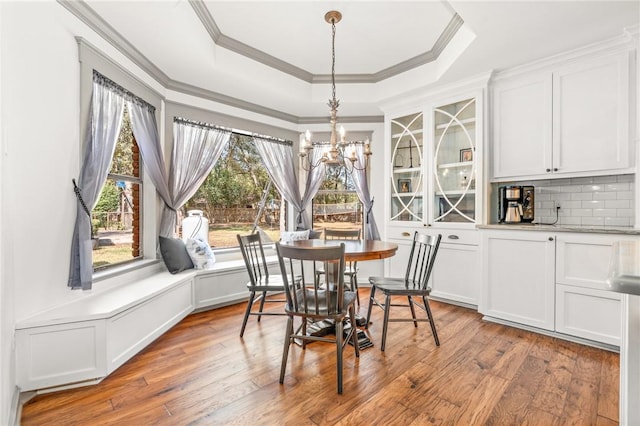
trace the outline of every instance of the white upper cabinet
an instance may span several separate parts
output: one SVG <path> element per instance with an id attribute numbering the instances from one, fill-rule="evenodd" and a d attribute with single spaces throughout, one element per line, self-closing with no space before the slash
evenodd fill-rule
<path id="1" fill-rule="evenodd" d="M 621 173 L 632 169 L 630 133 L 630 106 L 629 51 L 624 51 L 593 59 L 583 60 L 548 71 L 496 81 L 492 91 L 493 122 L 492 137 L 492 178 L 496 180 L 535 178 L 569 177 L 591 174 Z"/>
<path id="2" fill-rule="evenodd" d="M 540 174 L 551 168 L 552 148 L 552 111 L 551 107 L 552 83 L 551 75 L 547 73 L 506 82 L 495 86 L 493 92 L 494 117 L 493 124 L 493 177 L 498 178 Z"/>
<path id="3" fill-rule="evenodd" d="M 624 169 L 630 166 L 629 157 L 630 136 L 629 129 L 629 63 L 628 54 L 618 54 L 587 63 L 583 63 L 554 72 L 553 77 L 553 162 L 554 172 L 567 173 L 589 171 Z"/>

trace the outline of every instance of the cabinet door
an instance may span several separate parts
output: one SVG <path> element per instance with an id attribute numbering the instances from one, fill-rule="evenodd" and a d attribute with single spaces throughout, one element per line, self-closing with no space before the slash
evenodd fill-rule
<path id="1" fill-rule="evenodd" d="M 450 301 L 459 302 L 471 305 L 477 305 L 480 285 L 480 259 L 478 247 L 474 245 L 454 244 L 441 243 L 437 254 L 431 281 L 432 290 L 431 295 L 437 298 L 442 298 Z"/>
<path id="2" fill-rule="evenodd" d="M 621 325 L 621 294 L 612 292 L 558 284 L 556 299 L 556 331 L 566 334 L 614 345 L 620 345 Z"/>
<path id="3" fill-rule="evenodd" d="M 424 215 L 423 190 L 423 167 L 422 162 L 424 157 L 423 146 L 423 115 L 421 112 L 391 119 L 390 124 L 391 140 L 390 205 L 390 222 L 414 222 L 422 223 Z"/>
<path id="4" fill-rule="evenodd" d="M 606 290 L 606 281 L 608 277 L 613 243 L 615 241 L 630 238 L 619 235 L 574 234 L 569 233 L 558 235 L 556 243 L 557 256 L 556 269 L 556 283 L 602 290 Z"/>
<path id="5" fill-rule="evenodd" d="M 552 78 L 550 72 L 532 77 L 522 78 L 497 83 L 493 90 L 493 110 L 494 114 L 492 151 L 493 165 L 492 173 L 494 178 L 500 178 L 522 176 L 531 176 L 547 174 L 551 167 L 552 115 L 551 106 L 552 92 Z"/>
<path id="6" fill-rule="evenodd" d="M 476 156 L 477 135 L 476 114 L 477 103 L 476 98 L 471 98 L 433 108 L 433 129 L 434 133 L 432 149 L 433 155 L 433 209 L 433 213 L 431 223 L 447 222 L 470 223 L 475 223 L 476 217 L 476 171 L 478 163 Z"/>
<path id="7" fill-rule="evenodd" d="M 554 330 L 554 314 L 555 285 L 554 278 L 555 248 L 554 236 L 548 234 L 535 232 L 521 232 L 501 231 L 483 233 L 483 270 L 482 292 L 479 311 L 488 316 L 515 322 L 548 330 Z"/>
<path id="8" fill-rule="evenodd" d="M 567 173 L 626 168 L 630 166 L 629 143 L 629 54 L 625 53 L 613 55 L 586 63 L 582 62 L 573 66 L 554 72 L 553 83 L 553 121 L 554 125 L 553 140 L 554 144 L 553 157 L 554 173 Z"/>

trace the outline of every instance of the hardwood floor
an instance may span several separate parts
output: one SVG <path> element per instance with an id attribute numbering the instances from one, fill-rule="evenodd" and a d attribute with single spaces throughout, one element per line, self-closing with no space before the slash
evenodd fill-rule
<path id="1" fill-rule="evenodd" d="M 375 347 L 362 351 L 359 359 L 355 358 L 352 346 L 345 349 L 344 376 L 344 395 L 336 394 L 335 351 L 331 344 L 311 343 L 304 352 L 300 347 L 291 347 L 284 386 L 278 383 L 286 317 L 268 316 L 258 323 L 251 317 L 243 339 L 238 338 L 244 304 L 191 315 L 160 338 L 98 385 L 37 396 L 22 407 L 22 425 L 142 425 L 275 424 L 318 425 L 330 424 L 499 425 L 612 425 L 618 423 L 619 355 L 613 353 L 484 321 L 477 312 L 448 304 L 431 302 L 442 346 L 436 348 L 428 324 L 421 323 L 417 329 L 409 323 L 390 323 L 386 352 L 380 352 L 382 310 L 374 309 L 370 334 Z M 366 304 L 369 289 L 362 288 L 361 299 Z"/>

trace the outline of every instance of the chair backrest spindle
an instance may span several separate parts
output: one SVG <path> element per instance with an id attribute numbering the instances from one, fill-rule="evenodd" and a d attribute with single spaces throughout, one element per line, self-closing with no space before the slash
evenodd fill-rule
<path id="1" fill-rule="evenodd" d="M 267 282 L 269 277 L 269 273 L 265 255 L 260 236 L 257 232 L 256 234 L 244 235 L 237 235 L 237 239 L 249 274 L 252 285 L 256 286 Z"/>
<path id="2" fill-rule="evenodd" d="M 414 234 L 413 243 L 409 257 L 405 278 L 406 285 L 414 288 L 427 289 L 428 283 L 434 263 L 441 239 L 441 235 L 432 236 L 421 234 L 416 231 Z"/>

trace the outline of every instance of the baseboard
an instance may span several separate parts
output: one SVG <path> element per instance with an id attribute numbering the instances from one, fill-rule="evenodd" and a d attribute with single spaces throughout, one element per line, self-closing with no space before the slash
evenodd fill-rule
<path id="1" fill-rule="evenodd" d="M 484 315 L 482 320 L 484 320 L 532 332 L 568 341 L 609 351 L 619 353 L 621 349 L 617 346 L 586 339 L 546 330 L 517 323 Z"/>

